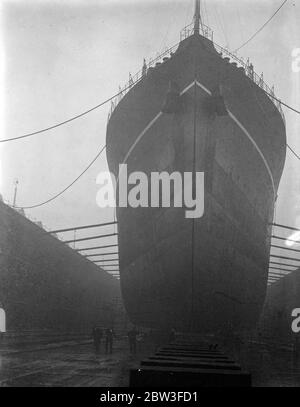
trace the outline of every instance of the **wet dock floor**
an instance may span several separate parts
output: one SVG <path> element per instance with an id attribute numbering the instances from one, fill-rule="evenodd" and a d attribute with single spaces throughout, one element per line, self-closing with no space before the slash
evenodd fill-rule
<path id="1" fill-rule="evenodd" d="M 114 351 L 112 355 L 106 355 L 103 353 L 95 354 L 92 343 L 87 343 L 70 346 L 63 346 L 52 349 L 43 349 L 21 352 L 0 354 L 0 386 L 20 386 L 24 387 L 31 386 L 54 386 L 97 387 L 104 386 L 115 387 L 128 385 L 128 369 L 137 365 L 138 361 L 138 357 L 131 356 L 128 351 L 127 340 L 116 342 Z"/>
<path id="2" fill-rule="evenodd" d="M 92 343 L 76 343 L 71 346 L 65 346 L 61 344 L 54 348 L 42 348 L 16 352 L 0 351 L 0 386 L 40 386 L 109 387 L 129 386 L 129 369 L 139 366 L 139 360 L 152 354 L 154 346 L 147 346 L 134 357 L 129 354 L 127 341 L 125 337 L 124 339 L 116 341 L 113 354 L 108 356 L 103 353 L 95 354 Z M 261 344 L 243 344 L 235 354 L 235 358 L 244 368 L 252 373 L 252 380 L 253 386 L 300 386 L 300 360 L 291 351 L 276 349 L 271 349 Z"/>
<path id="3" fill-rule="evenodd" d="M 240 363 L 248 369 L 252 374 L 253 381 L 253 386 L 278 387 L 300 387 L 300 356 L 291 351 L 274 347 L 270 349 L 268 346 L 257 344 L 248 344 L 245 348 L 241 348 L 240 352 L 238 356 Z"/>

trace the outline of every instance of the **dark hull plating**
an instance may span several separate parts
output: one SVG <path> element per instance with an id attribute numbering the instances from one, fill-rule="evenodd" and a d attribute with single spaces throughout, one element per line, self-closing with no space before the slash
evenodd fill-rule
<path id="1" fill-rule="evenodd" d="M 208 40 L 197 34 L 182 42 L 174 55 L 167 61 L 153 69 L 124 97 L 111 116 L 107 130 L 107 153 L 110 170 L 117 175 L 119 163 L 127 162 L 128 172 L 142 171 L 150 175 L 151 171 L 203 171 L 205 175 L 205 211 L 203 217 L 195 220 L 185 218 L 185 208 L 118 208 L 121 287 L 126 308 L 132 321 L 137 324 L 155 327 L 172 327 L 202 331 L 216 331 L 227 325 L 239 328 L 250 328 L 257 322 L 264 301 L 266 290 L 270 244 L 270 225 L 272 221 L 277 190 L 285 160 L 285 128 L 281 115 L 263 91 L 248 78 L 242 70 L 222 59 Z M 158 115 L 166 98 L 170 80 L 178 84 L 181 94 L 181 109 L 176 113 Z M 220 87 L 229 115 L 218 116 L 212 106 L 210 93 Z"/>

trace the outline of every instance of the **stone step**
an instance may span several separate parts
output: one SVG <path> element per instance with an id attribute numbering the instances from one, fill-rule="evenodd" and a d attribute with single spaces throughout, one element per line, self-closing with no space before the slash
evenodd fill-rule
<path id="1" fill-rule="evenodd" d="M 139 369 L 131 369 L 130 374 L 130 386 L 135 387 L 146 386 L 160 387 L 173 386 L 177 387 L 194 386 L 198 387 L 217 386 L 231 386 L 235 387 L 244 386 L 251 386 L 251 376 L 249 373 L 242 371 L 241 366 L 229 358 L 219 349 L 214 349 L 207 344 L 205 346 L 189 343 L 184 344 L 173 343 L 161 348 L 153 355 L 141 361 Z"/>
<path id="2" fill-rule="evenodd" d="M 213 387 L 247 387 L 251 386 L 251 374 L 239 370 L 203 369 L 197 368 L 159 367 L 145 366 L 139 369 L 131 369 L 130 374 L 130 387 Z"/>
<path id="3" fill-rule="evenodd" d="M 188 360 L 166 360 L 158 359 L 154 360 L 148 359 L 144 359 L 146 360 L 141 361 L 141 366 L 151 366 L 174 367 L 194 368 L 198 368 L 205 369 L 203 368 L 217 369 L 240 370 L 242 370 L 240 366 L 234 362 L 230 364 L 227 363 L 217 362 L 213 360 L 209 361 L 210 360 L 194 360 L 196 359 Z"/>

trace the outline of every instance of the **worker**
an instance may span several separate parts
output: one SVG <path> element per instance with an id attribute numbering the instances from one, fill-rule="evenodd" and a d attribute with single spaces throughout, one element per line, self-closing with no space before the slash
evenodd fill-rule
<path id="1" fill-rule="evenodd" d="M 96 353 L 99 353 L 100 350 L 103 333 L 102 329 L 98 327 L 94 327 L 92 333 L 92 335 L 94 343 Z"/>
<path id="2" fill-rule="evenodd" d="M 112 329 L 108 328 L 107 328 L 105 332 L 105 350 L 106 354 L 108 353 L 112 354 L 113 346 L 113 339 L 115 336 L 115 335 Z"/>
<path id="3" fill-rule="evenodd" d="M 174 327 L 173 327 L 170 332 L 169 337 L 169 342 L 172 343 L 175 341 L 176 337 L 176 331 Z"/>
<path id="4" fill-rule="evenodd" d="M 130 353 L 132 354 L 136 354 L 136 348 L 138 332 L 134 326 L 128 333 L 127 336 L 128 336 L 129 344 Z"/>
<path id="5" fill-rule="evenodd" d="M 6 319 L 5 312 L 3 308 L 1 308 L 1 302 L 0 304 L 0 343 L 1 343 L 3 339 L 6 332 Z"/>
<path id="6" fill-rule="evenodd" d="M 300 340 L 298 334 L 296 337 L 295 335 L 294 346 L 294 358 L 296 362 L 299 362 L 300 360 Z"/>

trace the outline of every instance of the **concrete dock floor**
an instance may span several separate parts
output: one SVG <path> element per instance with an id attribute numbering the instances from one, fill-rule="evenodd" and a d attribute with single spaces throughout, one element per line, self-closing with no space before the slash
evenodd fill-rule
<path id="1" fill-rule="evenodd" d="M 155 346 L 151 344 L 145 345 L 136 356 L 129 355 L 127 339 L 123 338 L 115 341 L 113 355 L 106 355 L 102 352 L 96 355 L 91 340 L 54 343 L 49 346 L 45 344 L 32 346 L 32 349 L 0 349 L 0 386 L 26 386 L 51 386 L 84 387 L 111 387 L 128 386 L 129 374 L 129 369 L 139 366 L 139 360 L 148 356 L 154 352 Z M 235 358 L 244 368 L 252 373 L 253 386 L 300 386 L 300 360 L 290 350 L 271 348 L 262 344 L 253 343 L 242 344 L 234 353 Z"/>
<path id="2" fill-rule="evenodd" d="M 129 378 L 128 373 L 129 368 L 137 366 L 140 355 L 149 354 L 146 352 L 141 352 L 136 356 L 129 355 L 127 339 L 115 341 L 113 355 L 106 355 L 103 348 L 99 354 L 95 354 L 94 348 L 91 341 L 83 341 L 83 343 L 59 343 L 50 347 L 46 345 L 35 347 L 31 350 L 27 349 L 23 352 L 15 349 L 10 352 L 6 349 L 0 353 L 0 386 L 26 387 L 29 386 L 57 386 L 92 387 L 107 386 L 111 387 L 122 386 L 127 386 Z"/>

